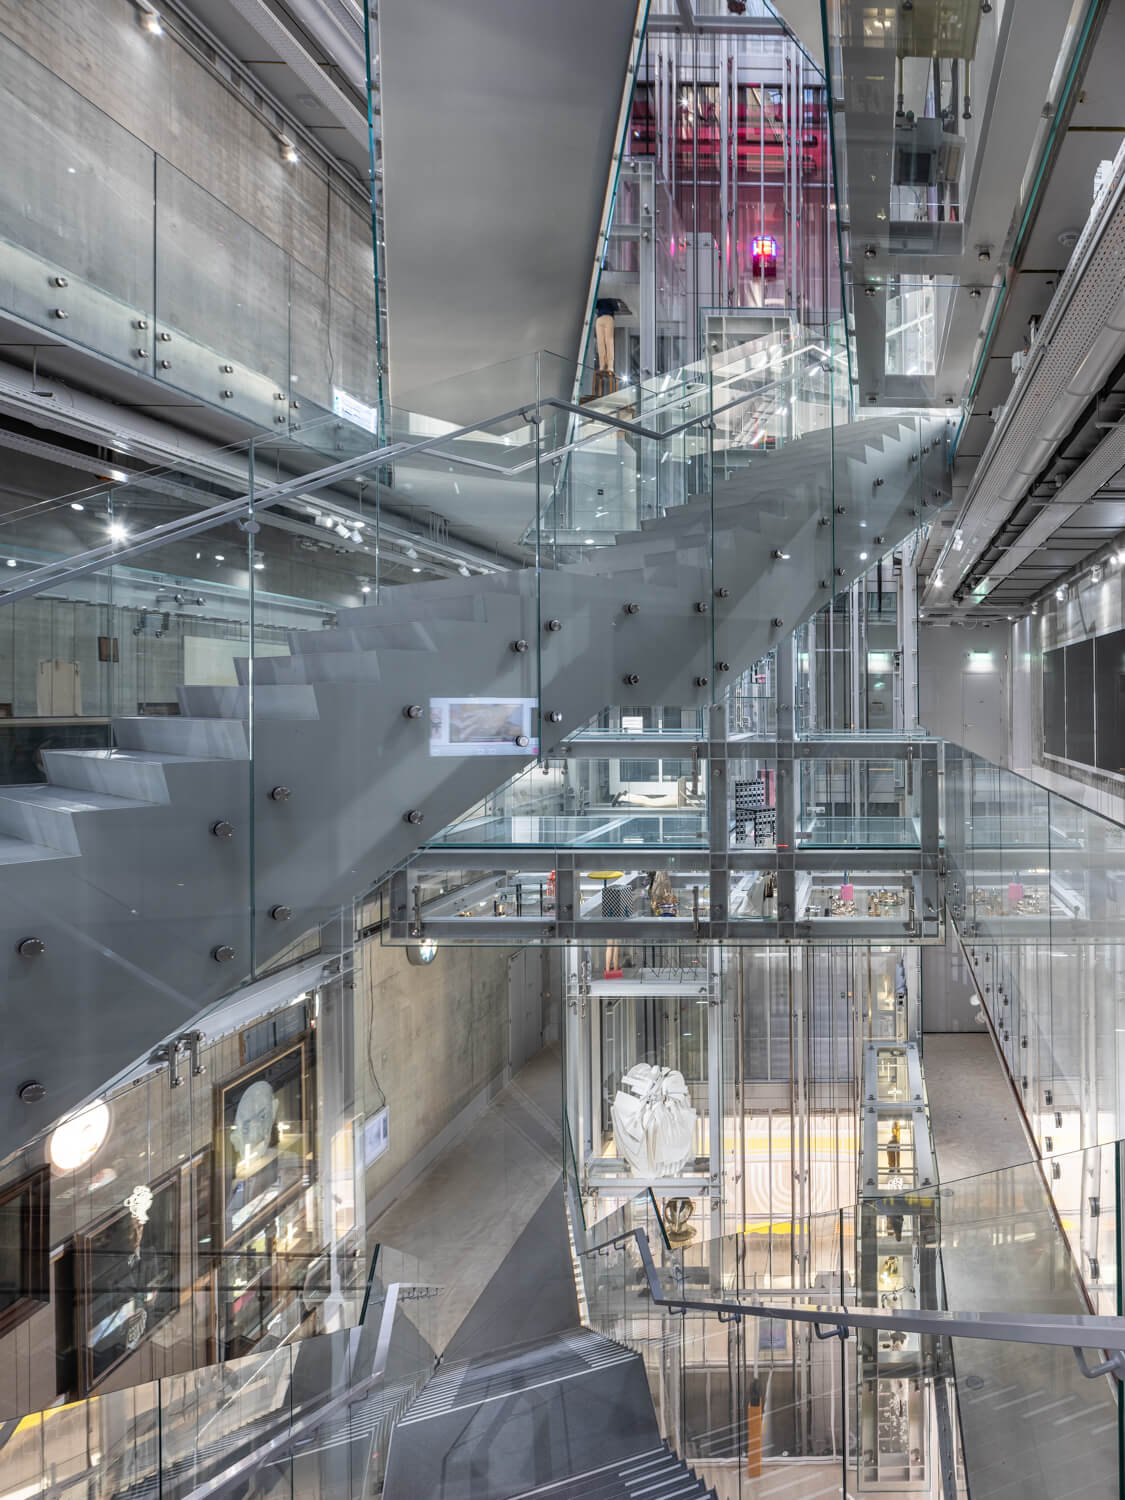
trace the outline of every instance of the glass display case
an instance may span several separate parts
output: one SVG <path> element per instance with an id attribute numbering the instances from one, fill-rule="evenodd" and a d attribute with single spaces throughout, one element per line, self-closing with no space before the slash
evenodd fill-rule
<path id="1" fill-rule="evenodd" d="M 689 754 L 655 755 L 647 743 L 644 755 L 606 758 L 579 756 L 541 761 L 525 770 L 451 824 L 434 841 L 435 845 L 498 846 L 574 846 L 662 845 L 697 847 L 707 841 L 707 764 Z"/>
<path id="2" fill-rule="evenodd" d="M 917 848 L 922 843 L 913 762 L 900 760 L 852 759 L 806 759 L 800 761 L 797 843 L 807 847 L 868 847 Z"/>

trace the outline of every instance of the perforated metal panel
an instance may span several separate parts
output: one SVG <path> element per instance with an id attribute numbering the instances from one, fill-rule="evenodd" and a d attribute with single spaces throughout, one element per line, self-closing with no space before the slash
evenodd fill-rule
<path id="1" fill-rule="evenodd" d="M 1028 458 L 1035 445 L 1043 443 L 1042 431 L 1110 317 L 1125 292 L 1125 156 L 1120 154 L 1098 218 L 1089 221 L 1076 247 L 1044 322 L 1032 360 L 1014 387 L 1007 405 L 1010 416 L 998 430 L 970 486 L 961 526 L 968 531 L 991 534 L 1029 489 Z"/>

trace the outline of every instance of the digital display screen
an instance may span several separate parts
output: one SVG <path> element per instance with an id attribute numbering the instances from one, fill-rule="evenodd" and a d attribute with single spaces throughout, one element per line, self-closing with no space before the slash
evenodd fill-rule
<path id="1" fill-rule="evenodd" d="M 538 753 L 538 739 L 536 731 L 537 700 L 533 698 L 516 699 L 487 697 L 467 698 L 431 698 L 430 703 L 430 752 L 432 756 L 533 755 Z"/>

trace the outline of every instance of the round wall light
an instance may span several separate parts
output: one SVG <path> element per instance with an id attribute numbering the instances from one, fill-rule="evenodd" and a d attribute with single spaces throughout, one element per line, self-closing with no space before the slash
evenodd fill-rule
<path id="1" fill-rule="evenodd" d="M 108 1104 L 98 1101 L 84 1111 L 59 1124 L 50 1137 L 48 1151 L 51 1164 L 61 1173 L 73 1171 L 89 1162 L 104 1143 L 109 1130 L 110 1114 Z"/>
<path id="2" fill-rule="evenodd" d="M 409 945 L 406 950 L 409 963 L 416 965 L 427 965 L 433 962 L 437 955 L 438 949 L 437 942 L 431 939 L 425 939 L 421 943 Z"/>

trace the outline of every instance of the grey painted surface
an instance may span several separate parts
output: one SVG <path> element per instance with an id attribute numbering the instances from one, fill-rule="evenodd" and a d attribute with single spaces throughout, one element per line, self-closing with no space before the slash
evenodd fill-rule
<path id="1" fill-rule="evenodd" d="M 379 13 L 384 118 L 384 186 L 390 365 L 394 402 L 456 420 L 473 420 L 527 398 L 516 371 L 493 371 L 427 402 L 425 392 L 440 381 L 547 348 L 568 360 L 577 358 L 637 9 L 632 0 L 477 0 L 470 6 L 451 0 L 386 0 Z"/>
<path id="2" fill-rule="evenodd" d="M 919 721 L 929 732 L 968 748 L 997 764 L 1008 765 L 1010 668 L 1009 634 L 1006 627 L 972 628 L 939 625 L 924 621 L 919 625 Z"/>
<path id="3" fill-rule="evenodd" d="M 582 1493 L 574 1477 L 659 1453 L 660 1435 L 643 1362 L 637 1354 L 583 1329 L 540 1344 L 437 1374 L 400 1421 L 391 1446 L 385 1486 L 386 1500 L 456 1500 L 477 1495 L 494 1500 L 523 1495 L 541 1485 L 565 1484 L 569 1493 Z M 682 1471 L 651 1487 L 670 1495 L 701 1495 L 701 1486 L 690 1487 Z M 644 1492 L 619 1483 L 617 1494 Z"/>
<path id="4" fill-rule="evenodd" d="M 969 967 L 962 956 L 951 921 L 946 922 L 946 945 L 925 947 L 920 950 L 922 989 L 922 1027 L 927 1038 L 933 1033 L 963 1033 L 986 1034 L 986 1024 L 982 1006 L 970 1003 L 977 997 Z"/>

